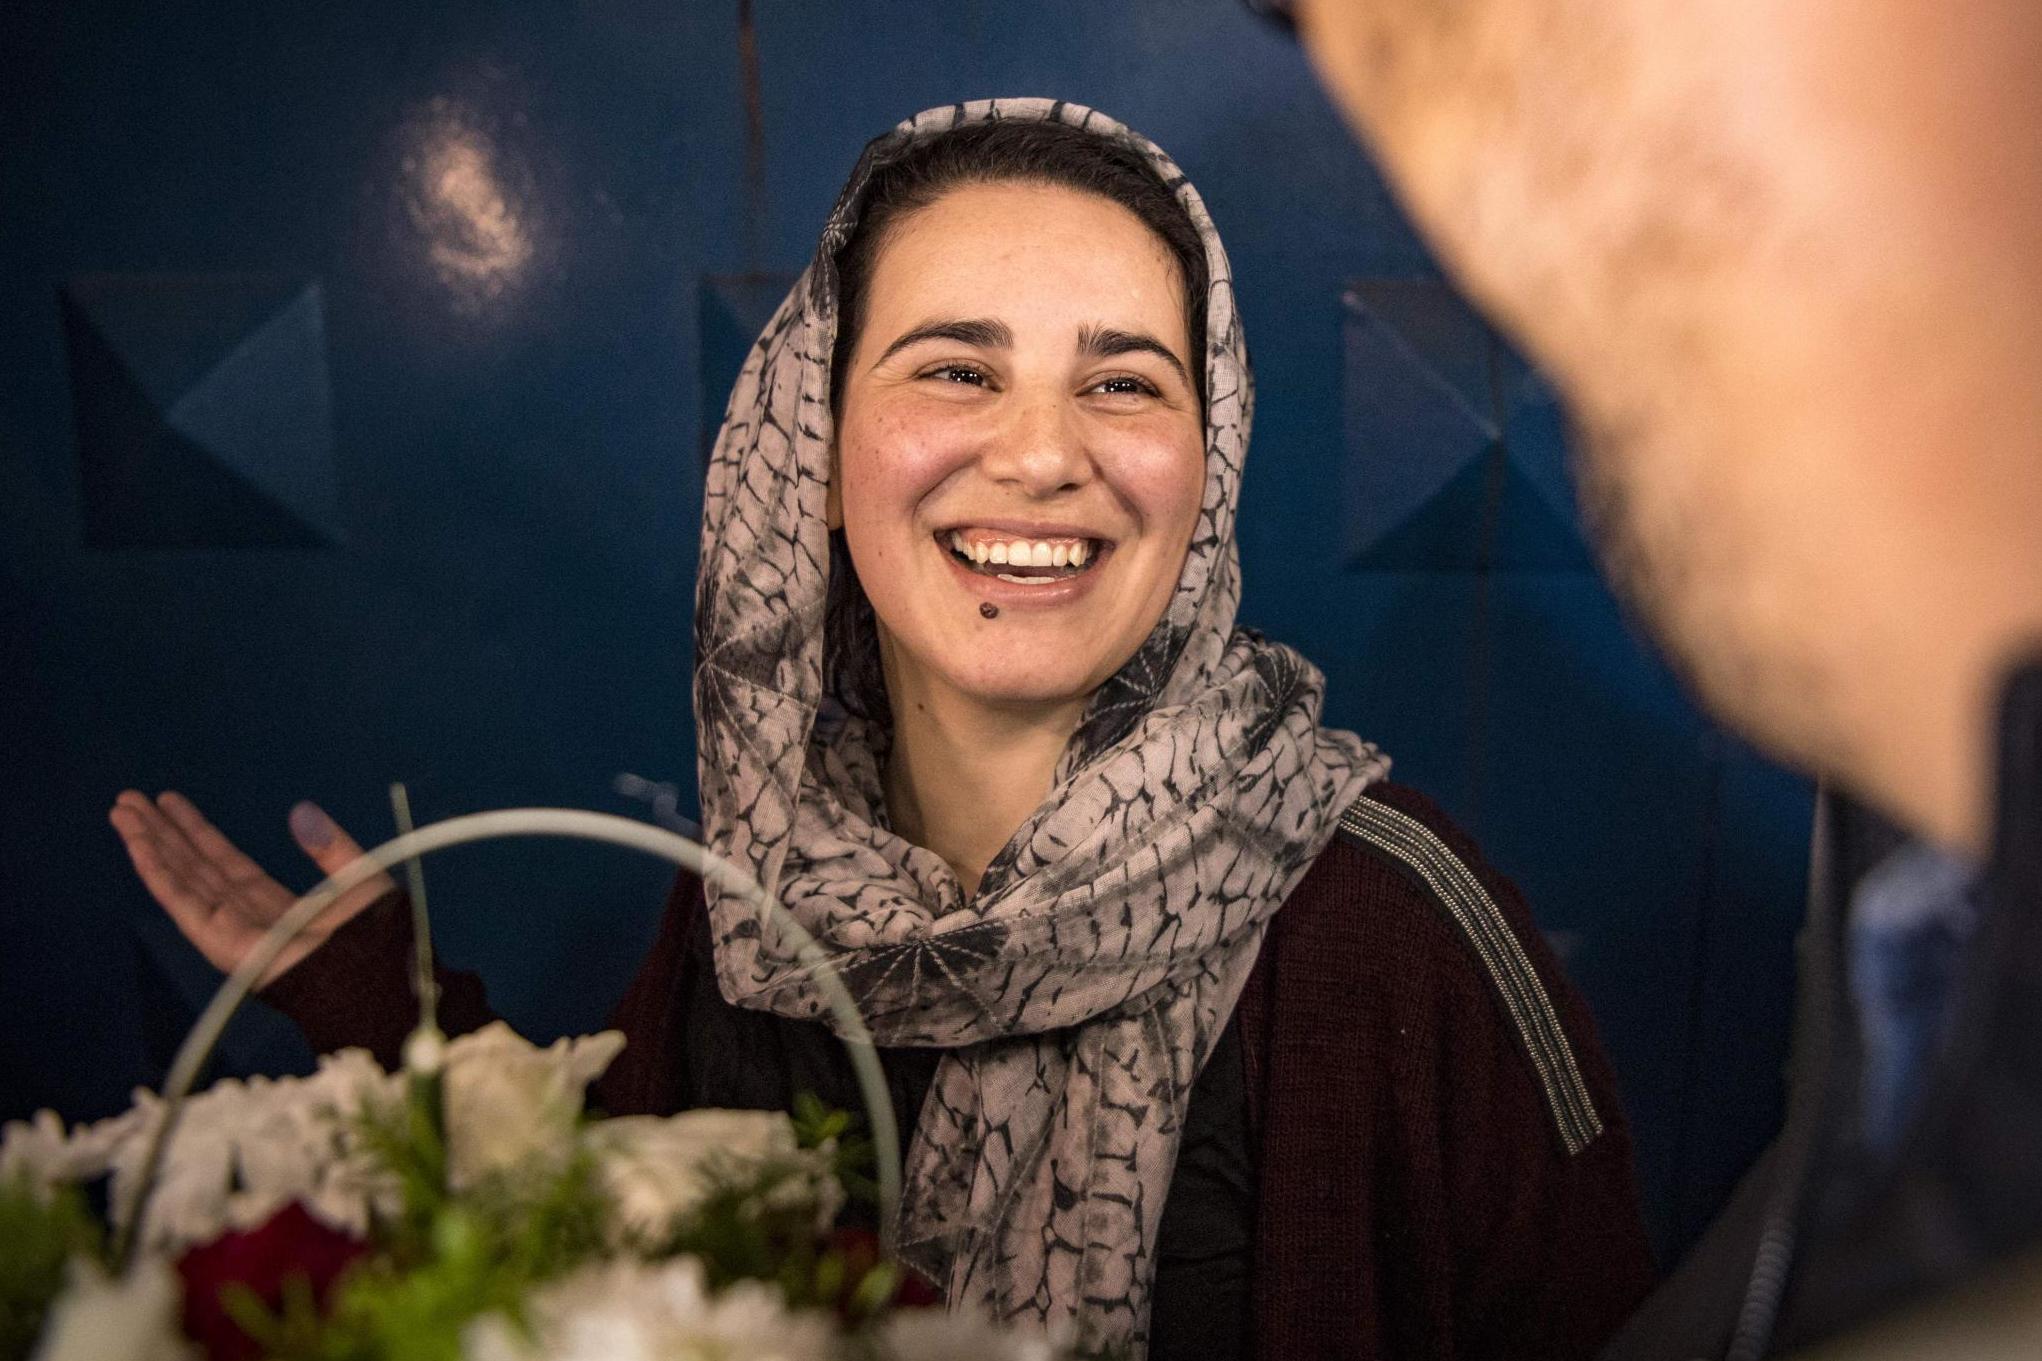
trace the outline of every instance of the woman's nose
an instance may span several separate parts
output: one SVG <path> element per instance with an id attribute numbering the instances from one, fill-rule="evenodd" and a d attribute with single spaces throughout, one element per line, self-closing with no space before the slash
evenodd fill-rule
<path id="1" fill-rule="evenodd" d="M 981 460 L 981 470 L 993 480 L 1012 484 L 1030 496 L 1047 496 L 1083 485 L 1094 475 L 1091 457 L 1080 426 L 1067 402 L 1056 396 L 1015 401 L 1010 408 L 1010 418 L 986 448 Z"/>

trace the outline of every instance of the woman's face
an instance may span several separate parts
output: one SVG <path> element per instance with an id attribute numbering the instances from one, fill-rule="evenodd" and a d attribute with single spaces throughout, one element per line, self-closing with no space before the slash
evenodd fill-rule
<path id="1" fill-rule="evenodd" d="M 890 677 L 1003 706 L 1081 701 L 1129 659 L 1160 618 L 1178 580 L 1203 496 L 1205 431 L 1194 386 L 1180 273 L 1167 247 L 1135 215 L 1109 199 L 1058 186 L 1007 181 L 963 187 L 897 222 L 871 268 L 864 321 L 844 377 L 831 503 L 877 618 Z"/>

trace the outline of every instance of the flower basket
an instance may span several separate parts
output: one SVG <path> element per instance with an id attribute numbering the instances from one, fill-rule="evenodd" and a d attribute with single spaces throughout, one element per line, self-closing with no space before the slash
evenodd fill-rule
<path id="1" fill-rule="evenodd" d="M 73 1129 L 47 1110 L 0 1133 L 0 1361 L 258 1361 L 565 1361 L 569 1358 L 739 1358 L 1015 1361 L 1061 1355 L 1053 1340 L 939 1308 L 933 1292 L 894 1260 L 884 1239 L 897 1219 L 900 1179 L 897 1128 L 871 1038 L 827 956 L 784 910 L 737 869 L 675 831 L 577 809 L 513 809 L 454 819 L 396 837 L 297 901 L 220 989 L 174 1061 L 162 1097 L 142 1090 L 125 1113 Z M 195 1096 L 190 1089 L 228 1019 L 283 947 L 341 894 L 375 874 L 443 847 L 507 836 L 570 836 L 641 849 L 739 892 L 813 969 L 860 1081 L 864 1123 L 804 1099 L 793 1113 L 701 1110 L 664 1117 L 590 1118 L 583 1095 L 625 1043 L 615 1031 L 534 1047 L 500 1023 L 448 1042 L 431 1022 L 430 984 L 420 987 L 423 1018 L 394 1074 L 359 1049 L 323 1056 L 311 1077 L 219 1081 Z M 870 1184 L 879 1233 L 837 1227 L 847 1188 Z"/>

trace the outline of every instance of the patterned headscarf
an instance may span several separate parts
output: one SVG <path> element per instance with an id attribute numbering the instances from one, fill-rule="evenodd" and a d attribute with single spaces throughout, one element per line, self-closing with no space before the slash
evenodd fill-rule
<path id="1" fill-rule="evenodd" d="M 835 956 L 879 1043 L 946 1049 L 909 1144 L 899 1241 L 906 1256 L 944 1285 L 952 1303 L 975 1302 L 1006 1318 L 1075 1323 L 1084 1342 L 1145 1349 L 1157 1234 L 1193 1081 L 1237 1003 L 1268 921 L 1333 835 L 1338 815 L 1388 763 L 1358 737 L 1319 726 L 1323 678 L 1297 653 L 1234 626 L 1239 590 L 1234 520 L 1253 392 L 1225 254 L 1198 194 L 1160 149 L 1105 116 L 1063 101 L 997 99 L 926 111 L 870 144 L 832 213 L 815 258 L 758 340 L 736 385 L 708 472 L 696 623 L 696 694 L 704 823 L 713 847 L 753 872 Z M 1139 651 L 1093 696 L 1043 803 L 1013 834 L 968 902 L 948 865 L 890 831 L 883 798 L 884 708 L 848 700 L 825 657 L 832 553 L 825 513 L 833 425 L 829 386 L 837 313 L 837 254 L 853 232 L 872 173 L 921 140 L 989 119 L 1062 121 L 1135 150 L 1174 194 L 1204 241 L 1208 264 L 1206 469 L 1202 508 L 1174 596 Z M 711 902 L 720 987 L 732 1002 L 795 1017 L 827 1019 L 819 993 L 789 944 L 734 895 Z"/>

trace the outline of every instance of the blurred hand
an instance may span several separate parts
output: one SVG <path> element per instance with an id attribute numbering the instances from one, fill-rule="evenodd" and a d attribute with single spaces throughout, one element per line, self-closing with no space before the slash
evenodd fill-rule
<path id="1" fill-rule="evenodd" d="M 167 791 L 153 801 L 136 790 L 125 790 L 118 797 L 108 816 L 142 881 L 187 938 L 216 967 L 229 974 L 243 962 L 270 927 L 300 896 L 269 876 L 211 824 L 187 798 Z M 345 894 L 292 941 L 265 972 L 257 986 L 265 986 L 315 949 L 339 926 L 395 886 L 388 874 L 379 874 Z M 363 855 L 362 848 L 315 804 L 303 801 L 290 810 L 289 825 L 295 841 L 325 876 L 332 876 Z"/>

